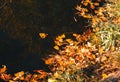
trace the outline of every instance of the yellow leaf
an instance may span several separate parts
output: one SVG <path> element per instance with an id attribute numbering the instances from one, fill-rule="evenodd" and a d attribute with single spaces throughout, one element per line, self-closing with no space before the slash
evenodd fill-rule
<path id="1" fill-rule="evenodd" d="M 101 29 L 98 27 L 92 30 L 95 32 L 97 32 Z"/>
<path id="2" fill-rule="evenodd" d="M 59 47 L 58 46 L 54 46 L 54 49 L 59 50 Z"/>
<path id="3" fill-rule="evenodd" d="M 95 62 L 91 61 L 92 64 L 95 64 Z"/>
<path id="4" fill-rule="evenodd" d="M 50 78 L 49 77 L 48 82 L 59 82 L 57 80 Z"/>
<path id="5" fill-rule="evenodd" d="M 24 80 L 24 77 L 21 77 L 18 79 L 23 80 Z"/>
<path id="6" fill-rule="evenodd" d="M 56 78 L 60 78 L 61 77 L 59 73 L 58 75 L 57 71 L 55 74 L 54 72 L 54 77 Z"/>
<path id="7" fill-rule="evenodd" d="M 115 49 L 115 47 L 113 46 L 109 49 L 112 51 L 116 50 Z"/>
<path id="8" fill-rule="evenodd" d="M 24 71 L 23 71 L 13 74 L 17 77 L 18 76 L 23 76 L 24 75 Z"/>
<path id="9" fill-rule="evenodd" d="M 65 38 L 65 34 L 63 34 L 62 33 L 61 38 Z"/>
<path id="10" fill-rule="evenodd" d="M 88 6 L 88 2 L 84 2 L 83 4 L 84 6 Z"/>
<path id="11" fill-rule="evenodd" d="M 8 81 L 10 82 L 14 82 L 16 81 L 10 80 Z"/>
<path id="12" fill-rule="evenodd" d="M 85 0 L 85 2 L 90 3 L 92 1 L 88 0 Z"/>
<path id="13" fill-rule="evenodd" d="M 95 6 L 99 6 L 99 3 L 94 3 Z"/>
<path id="14" fill-rule="evenodd" d="M 103 79 L 107 78 L 109 76 L 107 74 L 103 73 L 102 76 Z"/>
<path id="15" fill-rule="evenodd" d="M 101 59 L 102 63 L 103 62 L 108 59 L 107 58 L 106 55 L 105 57 L 104 55 Z"/>
<path id="16" fill-rule="evenodd" d="M 48 34 L 44 33 L 39 33 L 40 38 L 44 39 L 45 38 L 46 38 Z"/>
<path id="17" fill-rule="evenodd" d="M 73 41 L 70 39 L 66 39 L 67 42 L 70 43 Z"/>
<path id="18" fill-rule="evenodd" d="M 103 53 L 103 49 L 100 45 L 99 47 L 99 52 L 100 54 Z"/>

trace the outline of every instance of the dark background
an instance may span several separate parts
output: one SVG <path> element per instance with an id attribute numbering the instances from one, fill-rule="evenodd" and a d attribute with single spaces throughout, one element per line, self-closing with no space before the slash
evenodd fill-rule
<path id="1" fill-rule="evenodd" d="M 82 34 L 87 28 L 84 27 L 87 25 L 86 19 L 81 18 L 83 17 L 79 17 L 74 13 L 76 12 L 75 7 L 81 0 L 76 1 L 72 0 L 66 1 L 68 0 L 12 0 L 12 2 L 10 2 L 6 0 L 1 0 L 1 2 L 0 6 L 2 6 L 5 2 L 5 4 L 0 10 L 0 66 L 5 65 L 7 65 L 8 71 L 9 72 L 13 73 L 14 72 L 21 71 L 19 70 L 31 71 L 35 69 L 41 69 L 48 70 L 47 66 L 44 63 L 41 58 L 48 56 L 48 52 L 49 53 L 53 52 L 53 45 L 54 45 L 53 41 L 57 35 L 64 33 L 80 33 Z M 44 39 L 42 39 L 39 37 L 39 33 L 42 32 L 48 33 L 48 37 Z M 74 19 L 75 16 L 77 19 L 77 23 Z"/>

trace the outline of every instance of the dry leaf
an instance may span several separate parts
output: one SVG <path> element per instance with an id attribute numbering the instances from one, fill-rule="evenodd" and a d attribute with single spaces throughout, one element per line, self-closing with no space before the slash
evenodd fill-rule
<path id="1" fill-rule="evenodd" d="M 103 62 L 108 59 L 107 58 L 106 55 L 105 57 L 104 55 L 101 59 L 102 63 Z"/>
<path id="2" fill-rule="evenodd" d="M 107 78 L 109 76 L 107 74 L 103 73 L 102 76 L 103 79 Z"/>

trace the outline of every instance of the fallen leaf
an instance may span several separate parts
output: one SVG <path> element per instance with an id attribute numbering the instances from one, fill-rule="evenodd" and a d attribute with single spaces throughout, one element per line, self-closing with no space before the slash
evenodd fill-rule
<path id="1" fill-rule="evenodd" d="M 102 76 L 103 79 L 107 78 L 109 76 L 107 74 L 103 73 Z"/>
<path id="2" fill-rule="evenodd" d="M 7 69 L 5 65 L 3 65 L 3 68 L 0 68 L 0 74 L 4 73 L 4 71 L 5 73 Z"/>
<path id="3" fill-rule="evenodd" d="M 44 33 L 39 33 L 40 38 L 44 39 L 45 38 L 46 38 L 48 34 Z"/>
<path id="4" fill-rule="evenodd" d="M 59 46 L 54 46 L 54 49 L 59 50 Z"/>

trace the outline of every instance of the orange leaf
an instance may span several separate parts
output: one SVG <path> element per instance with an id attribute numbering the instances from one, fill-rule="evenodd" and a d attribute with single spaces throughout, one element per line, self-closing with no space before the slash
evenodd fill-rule
<path id="1" fill-rule="evenodd" d="M 96 0 L 99 2 L 101 2 L 101 0 Z"/>
<path id="2" fill-rule="evenodd" d="M 42 70 L 34 70 L 34 72 L 36 72 L 40 74 L 46 74 L 48 73 Z"/>
<path id="3" fill-rule="evenodd" d="M 1 74 L 0 78 L 6 81 L 11 79 L 11 78 L 10 74 Z"/>
<path id="4" fill-rule="evenodd" d="M 41 78 L 45 78 L 47 76 L 47 72 L 46 72 L 42 70 L 34 70 L 34 72 L 36 72 L 40 74 L 38 77 Z"/>
<path id="5" fill-rule="evenodd" d="M 84 6 L 88 6 L 88 2 L 84 2 L 83 4 Z"/>
<path id="6" fill-rule="evenodd" d="M 45 60 L 45 64 L 53 64 L 54 62 L 53 63 L 54 59 L 52 58 L 48 58 L 50 59 Z"/>
<path id="7" fill-rule="evenodd" d="M 91 10 L 92 9 L 95 9 L 95 6 L 94 5 L 90 5 Z"/>
<path id="8" fill-rule="evenodd" d="M 0 74 L 4 73 L 4 71 L 5 73 L 7 69 L 5 65 L 3 65 L 3 68 L 0 68 Z"/>

